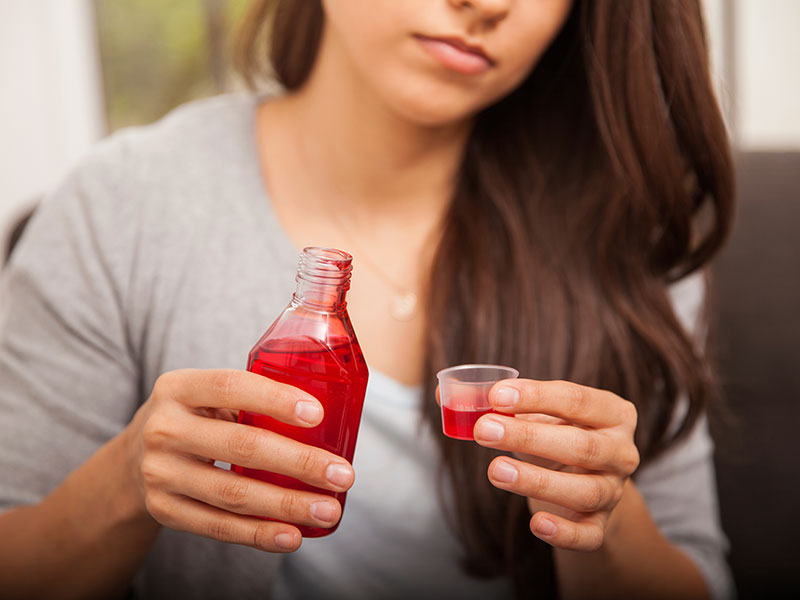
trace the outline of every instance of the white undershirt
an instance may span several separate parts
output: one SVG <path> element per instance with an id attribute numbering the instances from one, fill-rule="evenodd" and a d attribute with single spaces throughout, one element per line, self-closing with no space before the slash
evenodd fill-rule
<path id="1" fill-rule="evenodd" d="M 300 550 L 284 558 L 273 597 L 282 600 L 292 598 L 507 598 L 512 595 L 509 579 L 477 580 L 466 576 L 460 569 L 461 546 L 444 519 L 437 491 L 439 452 L 429 428 L 422 426 L 420 418 L 421 387 L 406 386 L 379 372 L 371 370 L 353 465 L 356 475 L 355 484 L 348 493 L 344 513 L 338 530 L 325 538 L 305 539 Z"/>

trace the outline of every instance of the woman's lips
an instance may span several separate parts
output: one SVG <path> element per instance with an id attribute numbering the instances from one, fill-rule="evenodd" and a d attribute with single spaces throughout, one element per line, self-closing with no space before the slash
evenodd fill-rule
<path id="1" fill-rule="evenodd" d="M 495 63 L 482 48 L 470 45 L 458 38 L 450 37 L 430 37 L 416 34 L 414 36 L 428 53 L 445 67 L 454 71 L 467 75 L 479 75 L 489 70 Z"/>

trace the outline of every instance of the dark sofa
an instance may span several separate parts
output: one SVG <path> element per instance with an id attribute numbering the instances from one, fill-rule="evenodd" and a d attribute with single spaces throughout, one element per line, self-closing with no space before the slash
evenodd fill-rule
<path id="1" fill-rule="evenodd" d="M 781 598 L 800 595 L 800 412 L 800 152 L 792 153 L 745 153 L 737 156 L 738 198 L 737 216 L 730 241 L 714 265 L 713 330 L 712 341 L 721 370 L 727 413 L 717 413 L 712 423 L 717 445 L 716 459 L 721 502 L 722 521 L 731 542 L 731 561 L 741 598 Z"/>

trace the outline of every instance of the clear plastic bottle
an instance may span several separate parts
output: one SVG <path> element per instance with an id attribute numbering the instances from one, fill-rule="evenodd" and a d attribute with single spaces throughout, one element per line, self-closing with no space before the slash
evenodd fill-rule
<path id="1" fill-rule="evenodd" d="M 249 353 L 248 370 L 306 391 L 318 399 L 324 407 L 324 418 L 320 425 L 310 428 L 288 425 L 269 417 L 247 411 L 240 411 L 238 422 L 265 428 L 306 444 L 323 448 L 352 462 L 368 377 L 368 370 L 347 312 L 345 299 L 352 271 L 352 257 L 348 253 L 334 249 L 310 247 L 304 249 L 299 259 L 296 290 L 289 304 Z M 320 489 L 284 475 L 233 465 L 233 471 L 286 488 L 311 491 L 334 496 L 344 506 L 346 493 Z M 330 528 L 298 526 L 304 537 L 321 537 L 334 532 L 338 525 Z"/>

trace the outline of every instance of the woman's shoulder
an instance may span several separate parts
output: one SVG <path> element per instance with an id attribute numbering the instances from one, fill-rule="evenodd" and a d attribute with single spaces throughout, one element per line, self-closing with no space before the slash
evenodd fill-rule
<path id="1" fill-rule="evenodd" d="M 154 123 L 120 129 L 98 143 L 82 162 L 81 167 L 90 170 L 94 167 L 100 167 L 103 172 L 116 171 L 115 167 L 128 171 L 145 168 L 149 176 L 175 174 L 176 170 L 194 165 L 194 169 L 205 163 L 218 164 L 220 160 L 224 162 L 235 159 L 237 154 L 251 150 L 250 144 L 254 134 L 254 113 L 258 99 L 254 94 L 236 93 L 195 100 L 179 106 Z"/>
<path id="2" fill-rule="evenodd" d="M 31 224 L 32 229 L 40 229 L 45 238 L 67 223 L 72 231 L 83 232 L 108 256 L 129 256 L 133 250 L 141 246 L 159 251 L 175 240 L 191 240 L 214 225 L 221 227 L 246 211 L 262 191 L 255 145 L 254 119 L 257 97 L 249 94 L 233 94 L 192 102 L 177 108 L 153 124 L 119 130 L 96 145 L 55 189 L 43 198 Z"/>
<path id="3" fill-rule="evenodd" d="M 192 216 L 212 218 L 235 198 L 248 198 L 259 191 L 259 170 L 255 142 L 255 112 L 259 97 L 248 93 L 236 93 L 198 100 L 182 105 L 152 124 L 121 129 L 101 141 L 79 162 L 66 179 L 42 204 L 80 204 L 86 214 L 93 215 L 109 226 L 141 222 L 167 222 L 182 215 L 181 222 Z"/>

